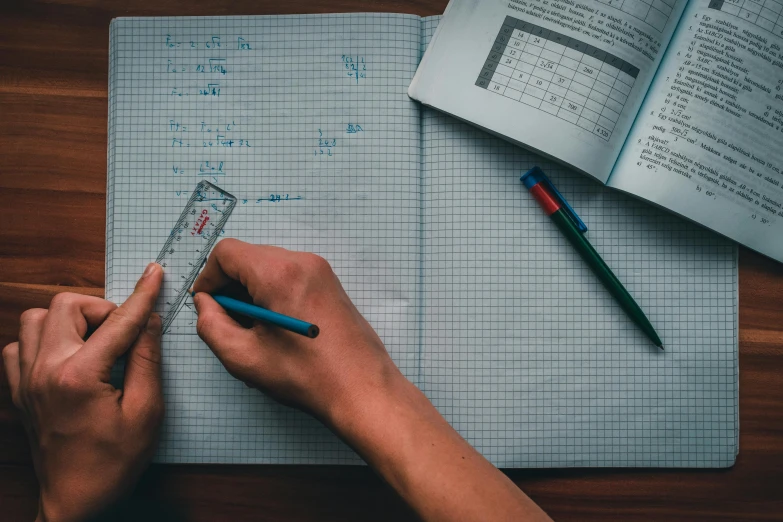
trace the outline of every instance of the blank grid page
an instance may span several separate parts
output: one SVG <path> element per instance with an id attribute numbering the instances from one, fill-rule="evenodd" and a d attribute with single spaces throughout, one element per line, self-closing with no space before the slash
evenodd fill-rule
<path id="1" fill-rule="evenodd" d="M 393 358 L 407 376 L 417 382 L 419 336 L 417 306 L 420 265 L 420 111 L 405 93 L 419 61 L 420 18 L 414 16 L 357 14 L 316 16 L 116 19 L 111 26 L 109 169 L 107 236 L 107 298 L 123 302 L 146 264 L 155 258 L 198 181 L 205 178 L 239 198 L 225 231 L 226 237 L 319 253 L 329 260 L 352 299 L 382 337 Z M 157 460 L 166 462 L 329 463 L 361 462 L 354 454 L 314 419 L 279 405 L 229 376 L 196 333 L 193 306 L 188 302 L 163 342 L 164 382 L 167 410 Z"/>
<path id="2" fill-rule="evenodd" d="M 440 113 L 427 109 L 423 110 L 424 194 L 424 352 L 421 387 L 454 427 L 496 465 L 504 467 L 627 466 L 725 467 L 733 464 L 737 449 L 738 420 L 737 319 L 737 250 L 734 244 L 672 215 L 605 188 L 592 181 Z M 521 174 L 538 163 L 590 227 L 588 238 L 642 307 L 664 341 L 665 353 L 652 345 L 607 292 L 519 181 Z M 425 45 L 438 21 L 436 17 L 424 21 Z"/>

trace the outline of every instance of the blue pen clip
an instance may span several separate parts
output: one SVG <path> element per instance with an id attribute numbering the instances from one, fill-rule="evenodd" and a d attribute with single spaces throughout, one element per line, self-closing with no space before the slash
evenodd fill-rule
<path id="1" fill-rule="evenodd" d="M 544 184 L 545 187 L 549 189 L 552 195 L 561 205 L 567 215 L 581 233 L 585 233 L 589 229 L 576 212 L 539 167 L 535 166 L 524 174 L 520 179 L 528 190 L 540 182 Z"/>

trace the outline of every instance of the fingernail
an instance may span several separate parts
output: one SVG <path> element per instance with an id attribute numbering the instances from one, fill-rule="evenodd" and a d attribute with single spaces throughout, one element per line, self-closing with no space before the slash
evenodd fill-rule
<path id="1" fill-rule="evenodd" d="M 161 319 L 159 315 L 154 312 L 150 317 L 147 323 L 145 328 L 147 332 L 153 335 L 160 335 L 161 330 L 162 328 L 162 324 Z"/>
<path id="2" fill-rule="evenodd" d="M 156 263 L 150 263 L 146 268 L 141 278 L 145 278 L 153 274 L 154 272 L 161 266 Z"/>

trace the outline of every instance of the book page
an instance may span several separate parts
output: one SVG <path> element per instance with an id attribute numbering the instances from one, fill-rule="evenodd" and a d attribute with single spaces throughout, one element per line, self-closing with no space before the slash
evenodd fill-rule
<path id="1" fill-rule="evenodd" d="M 661 205 L 773 258 L 783 262 L 783 90 L 783 0 L 694 0 L 688 7 L 626 145 L 611 176 L 610 185 Z"/>
<path id="2" fill-rule="evenodd" d="M 420 17 L 394 14 L 356 14 L 348 15 L 116 19 L 111 26 L 110 142 L 107 223 L 107 299 L 123 302 L 148 262 L 155 259 L 197 183 L 204 178 L 239 198 L 225 229 L 225 237 L 319 253 L 329 261 L 354 302 L 380 335 L 396 363 L 410 380 L 418 382 L 419 358 L 420 204 L 420 111 L 406 93 L 420 57 Z M 187 303 L 162 341 L 164 392 L 167 409 L 156 461 L 191 463 L 361 463 L 360 459 L 315 419 L 277 403 L 230 376 L 196 333 L 193 303 Z"/>
<path id="3" fill-rule="evenodd" d="M 724 467 L 733 464 L 738 446 L 737 299 L 737 246 L 726 239 L 544 159 L 436 111 L 424 109 L 424 360 L 420 387 L 458 431 L 494 464 L 503 467 L 627 466 Z M 520 175 L 538 163 L 589 226 L 587 237 L 645 312 L 664 341 L 666 352 L 657 349 L 627 316 L 520 182 Z M 437 20 L 426 19 L 431 32 Z"/>
<path id="4" fill-rule="evenodd" d="M 513 142 L 540 152 L 605 182 L 615 161 L 687 0 L 586 0 L 582 1 L 514 0 L 452 0 L 442 23 L 419 68 L 409 91 L 414 99 L 483 128 Z"/>

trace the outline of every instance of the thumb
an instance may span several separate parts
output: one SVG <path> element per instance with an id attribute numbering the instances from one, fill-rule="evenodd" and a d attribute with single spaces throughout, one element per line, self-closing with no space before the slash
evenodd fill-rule
<path id="1" fill-rule="evenodd" d="M 207 293 L 199 292 L 194 297 L 194 302 L 198 313 L 197 330 L 198 334 L 206 343 L 227 370 L 235 377 L 242 379 L 246 378 L 250 371 L 257 363 L 260 354 L 255 347 L 258 343 L 253 332 L 243 327 L 230 317 L 224 309 Z"/>
<path id="2" fill-rule="evenodd" d="M 148 323 L 161 287 L 163 276 L 162 267 L 156 263 L 150 263 L 137 284 L 133 292 L 123 304 L 109 314 L 107 318 L 85 343 L 77 353 L 79 357 L 90 359 L 105 371 L 107 378 L 110 369 L 116 360 L 138 339 Z"/>
<path id="3" fill-rule="evenodd" d="M 161 333 L 162 327 L 161 320 L 158 314 L 152 313 L 147 323 L 130 349 L 126 364 L 124 387 L 122 406 L 126 415 L 136 422 L 157 427 L 162 419 L 164 408 L 161 377 Z"/>

